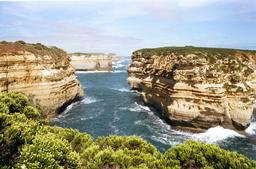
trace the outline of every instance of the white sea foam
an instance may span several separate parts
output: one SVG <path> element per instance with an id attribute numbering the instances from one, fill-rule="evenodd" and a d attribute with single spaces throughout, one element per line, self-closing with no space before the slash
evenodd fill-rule
<path id="1" fill-rule="evenodd" d="M 125 70 L 116 70 L 112 71 L 112 73 L 119 73 L 128 72 Z"/>
<path id="2" fill-rule="evenodd" d="M 97 98 L 87 96 L 80 102 L 84 104 L 89 104 L 94 103 L 100 101 L 96 99 Z"/>
<path id="3" fill-rule="evenodd" d="M 141 105 L 136 102 L 135 103 L 128 107 L 122 107 L 119 109 L 124 110 L 128 110 L 134 112 L 149 112 L 153 113 L 149 108 L 149 107 Z"/>
<path id="4" fill-rule="evenodd" d="M 77 102 L 74 102 L 67 106 L 65 110 L 59 115 L 61 117 L 66 115 L 64 114 L 67 114 L 72 108 L 80 103 L 80 101 L 75 101 Z"/>
<path id="5" fill-rule="evenodd" d="M 111 73 L 111 71 L 76 71 L 77 74 L 83 74 L 96 73 Z"/>
<path id="6" fill-rule="evenodd" d="M 112 88 L 110 89 L 122 92 L 130 92 L 132 91 L 126 88 Z"/>
<path id="7" fill-rule="evenodd" d="M 191 138 L 198 141 L 201 141 L 209 143 L 216 143 L 220 141 L 222 141 L 228 138 L 239 137 L 246 137 L 242 135 L 233 130 L 222 128 L 224 127 L 218 126 L 216 127 L 214 127 L 207 130 L 203 133 L 192 134 Z"/>
<path id="8" fill-rule="evenodd" d="M 151 136 L 151 139 L 158 142 L 169 145 L 172 145 L 173 146 L 178 144 L 182 142 L 181 141 L 175 137 L 171 136 L 172 135 L 162 134 L 164 135 L 156 136 Z"/>
<path id="9" fill-rule="evenodd" d="M 136 102 L 135 103 L 136 107 L 140 107 L 139 108 L 147 111 L 151 111 L 149 107 L 141 105 Z"/>
<path id="10" fill-rule="evenodd" d="M 256 135 L 256 122 L 252 122 L 249 127 L 245 130 L 246 133 L 250 135 Z"/>
<path id="11" fill-rule="evenodd" d="M 87 116 L 84 116 L 79 119 L 82 121 L 91 120 L 97 117 L 102 114 L 103 111 L 102 110 L 97 112 L 96 112 L 91 115 Z"/>
<path id="12" fill-rule="evenodd" d="M 116 69 L 128 66 L 125 64 L 124 63 L 125 60 L 121 61 L 119 61 L 114 63 L 112 66 L 112 68 Z"/>

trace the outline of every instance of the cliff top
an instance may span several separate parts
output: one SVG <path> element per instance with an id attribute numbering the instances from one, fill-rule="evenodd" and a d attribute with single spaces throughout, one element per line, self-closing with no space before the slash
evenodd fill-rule
<path id="1" fill-rule="evenodd" d="M 48 47 L 40 43 L 33 44 L 31 43 L 27 43 L 23 41 L 10 42 L 2 41 L 0 43 L 0 55 L 11 54 L 17 54 L 15 55 L 23 54 L 25 51 L 30 52 L 38 56 L 43 56 L 47 55 L 53 57 L 53 59 L 67 58 L 67 53 L 63 50 L 59 48 L 55 47 Z"/>
<path id="2" fill-rule="evenodd" d="M 173 53 L 177 55 L 199 54 L 201 54 L 209 56 L 217 56 L 218 59 L 222 59 L 229 56 L 233 56 L 238 53 L 256 54 L 256 50 L 245 50 L 237 49 L 221 48 L 217 48 L 199 47 L 190 46 L 187 46 L 183 47 L 169 47 L 151 48 L 146 48 L 135 51 L 136 52 L 141 52 L 147 55 L 167 55 Z"/>

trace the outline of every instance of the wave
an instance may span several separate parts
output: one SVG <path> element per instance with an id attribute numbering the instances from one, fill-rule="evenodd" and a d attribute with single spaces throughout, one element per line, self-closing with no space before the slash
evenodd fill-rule
<path id="1" fill-rule="evenodd" d="M 245 130 L 246 133 L 250 135 L 256 135 L 256 122 L 252 122 L 249 127 Z"/>
<path id="2" fill-rule="evenodd" d="M 127 67 L 127 64 L 124 63 L 124 61 L 120 61 L 122 62 L 119 61 L 117 62 L 115 62 L 112 66 L 112 68 L 116 69 L 121 68 Z"/>
<path id="3" fill-rule="evenodd" d="M 111 72 L 114 73 L 124 73 L 125 72 L 126 74 L 127 70 L 115 70 Z"/>
<path id="4" fill-rule="evenodd" d="M 94 103 L 100 101 L 96 99 L 97 98 L 87 96 L 80 102 L 84 104 L 89 104 Z"/>
<path id="5" fill-rule="evenodd" d="M 111 71 L 76 71 L 77 74 L 84 74 L 97 73 L 111 73 Z"/>
<path id="6" fill-rule="evenodd" d="M 151 111 L 149 107 L 142 105 L 141 105 L 136 102 L 135 101 L 135 105 L 139 107 L 139 108 L 147 111 Z"/>
<path id="7" fill-rule="evenodd" d="M 191 137 L 193 140 L 200 141 L 212 144 L 213 143 L 217 143 L 221 141 L 225 140 L 229 138 L 240 137 L 246 137 L 242 135 L 233 130 L 227 129 L 224 128 L 220 126 L 216 126 L 216 127 L 211 128 L 207 130 L 203 133 L 200 133 L 192 134 Z"/>
<path id="8" fill-rule="evenodd" d="M 143 112 L 148 111 L 146 112 L 151 112 L 150 108 L 146 106 L 141 105 L 136 102 L 129 107 L 122 107 L 119 109 L 124 110 L 128 110 L 134 112 Z"/>
<path id="9" fill-rule="evenodd" d="M 131 90 L 126 88 L 112 88 L 110 89 L 122 92 L 131 92 Z"/>
<path id="10" fill-rule="evenodd" d="M 166 145 L 171 145 L 173 146 L 181 143 L 182 141 L 170 135 L 164 134 L 161 136 L 151 136 L 151 139 L 157 142 L 159 142 Z"/>

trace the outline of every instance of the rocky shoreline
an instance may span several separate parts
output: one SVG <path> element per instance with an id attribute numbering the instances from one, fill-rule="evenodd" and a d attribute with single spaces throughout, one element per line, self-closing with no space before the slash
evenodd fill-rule
<path id="1" fill-rule="evenodd" d="M 128 72 L 129 76 L 128 81 L 132 89 L 140 91 L 143 101 L 157 108 L 162 111 L 164 116 L 167 117 L 173 127 L 196 130 L 202 130 L 220 125 L 226 128 L 242 131 L 248 127 L 251 121 L 255 97 L 255 89 L 256 75 L 255 70 L 256 66 L 255 62 L 256 52 L 254 51 L 237 50 L 229 49 L 205 48 L 199 48 L 189 46 L 185 47 L 173 47 L 149 49 L 143 49 L 134 52 L 132 56 L 132 62 L 129 67 Z"/>
<path id="2" fill-rule="evenodd" d="M 23 93 L 29 97 L 31 103 L 39 109 L 45 116 L 52 117 L 61 112 L 66 105 L 82 97 L 83 95 L 83 90 L 79 82 L 76 77 L 74 68 L 71 65 L 66 52 L 56 47 L 47 47 L 39 43 L 37 44 L 31 44 L 20 41 L 15 42 L 1 42 L 0 45 L 0 92 L 9 92 L 14 91 Z"/>

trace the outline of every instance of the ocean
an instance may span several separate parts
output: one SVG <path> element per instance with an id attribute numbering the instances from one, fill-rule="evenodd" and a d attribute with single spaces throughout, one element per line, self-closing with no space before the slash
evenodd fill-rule
<path id="1" fill-rule="evenodd" d="M 236 151 L 243 154 L 252 159 L 256 159 L 256 117 L 250 126 L 246 131 L 247 135 L 242 135 L 232 130 L 226 129 L 219 126 L 207 130 L 203 133 L 192 133 L 173 130 L 171 125 L 169 125 L 159 112 L 152 107 L 145 106 L 140 98 L 139 93 L 135 91 L 131 91 L 127 83 L 127 67 L 131 60 L 127 59 L 116 62 L 113 66 L 114 71 L 109 73 L 103 72 L 77 72 L 77 76 L 84 88 L 85 96 L 82 100 L 74 103 L 68 106 L 65 111 L 53 120 L 53 124 L 64 127 L 68 127 L 78 129 L 79 131 L 89 133 L 95 138 L 99 136 L 116 135 L 136 135 L 143 138 L 157 147 L 159 151 L 164 152 L 169 148 L 190 139 L 201 141 L 212 144 L 217 144 L 226 149 Z"/>

